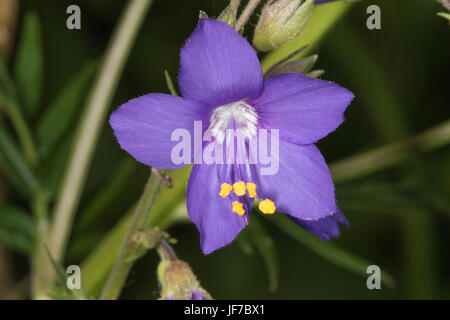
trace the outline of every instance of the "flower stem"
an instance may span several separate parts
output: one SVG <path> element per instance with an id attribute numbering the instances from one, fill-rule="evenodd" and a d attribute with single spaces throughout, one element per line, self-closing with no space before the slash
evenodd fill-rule
<path id="1" fill-rule="evenodd" d="M 177 260 L 177 258 L 176 254 L 170 245 L 163 239 L 161 239 L 157 247 L 157 250 L 162 260 L 168 260 L 173 261 Z"/>
<path id="2" fill-rule="evenodd" d="M 432 150 L 450 143 L 450 119 L 441 124 L 416 135 L 403 141 L 389 145 L 335 162 L 330 165 L 330 169 L 332 173 L 335 182 L 342 182 L 373 173 L 379 170 L 393 166 L 407 159 L 415 154 Z"/>
<path id="3" fill-rule="evenodd" d="M 152 172 L 148 180 L 137 207 L 134 214 L 119 255 L 114 265 L 101 294 L 99 299 L 108 300 L 117 299 L 127 278 L 129 272 L 135 260 L 127 259 L 134 253 L 139 244 L 133 241 L 133 237 L 140 229 L 145 227 L 149 216 L 150 211 L 161 188 L 162 182 L 160 178 Z"/>
<path id="4" fill-rule="evenodd" d="M 237 10 L 239 8 L 240 4 L 240 0 L 231 0 L 230 3 L 233 8 Z"/>
<path id="5" fill-rule="evenodd" d="M 45 238 L 48 231 L 48 194 L 44 191 L 40 191 L 33 201 L 32 206 L 36 228 L 35 235 L 35 245 L 32 263 L 31 284 L 32 296 L 36 299 L 46 299 L 47 297 L 45 287 L 46 289 L 46 283 L 39 277 L 45 272 L 47 256 L 45 245 Z"/>
<path id="6" fill-rule="evenodd" d="M 152 168 L 152 173 L 158 177 L 166 187 L 171 188 L 173 187 L 172 181 L 170 177 L 162 173 L 162 172 L 155 168 Z"/>
<path id="7" fill-rule="evenodd" d="M 128 2 L 108 46 L 102 66 L 90 92 L 84 115 L 81 120 L 71 158 L 65 174 L 62 187 L 55 206 L 48 244 L 50 252 L 55 261 L 59 263 L 63 258 L 73 219 L 92 158 L 94 149 L 98 141 L 100 130 L 104 122 L 108 108 L 118 83 L 121 74 L 130 51 L 147 11 L 153 0 L 134 0 Z M 45 276 L 46 281 L 51 281 L 54 273 L 50 266 Z"/>
<path id="8" fill-rule="evenodd" d="M 256 8 L 260 2 L 262 0 L 250 0 L 244 9 L 237 22 L 236 25 L 235 29 L 239 32 L 245 25 L 248 21 L 253 12 Z"/>

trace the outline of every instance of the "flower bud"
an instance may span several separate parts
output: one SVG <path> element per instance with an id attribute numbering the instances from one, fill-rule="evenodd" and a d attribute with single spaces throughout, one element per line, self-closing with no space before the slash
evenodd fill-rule
<path id="1" fill-rule="evenodd" d="M 163 259 L 158 266 L 158 277 L 162 287 L 161 294 L 163 300 L 210 300 L 212 298 L 206 290 L 201 287 L 197 279 L 188 264 L 182 261 L 176 259 L 172 260 Z"/>
<path id="2" fill-rule="evenodd" d="M 270 51 L 291 40 L 300 35 L 309 19 L 314 7 L 314 0 L 269 0 L 269 2 L 263 7 L 260 18 L 254 32 L 253 44 L 258 49 L 262 51 Z"/>

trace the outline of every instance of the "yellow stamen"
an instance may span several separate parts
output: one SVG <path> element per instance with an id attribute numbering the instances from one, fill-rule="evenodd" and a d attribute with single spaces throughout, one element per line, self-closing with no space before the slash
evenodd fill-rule
<path id="1" fill-rule="evenodd" d="M 259 208 L 262 213 L 267 214 L 272 214 L 275 212 L 276 208 L 274 202 L 269 199 L 265 199 L 259 203 Z"/>
<path id="2" fill-rule="evenodd" d="M 236 213 L 241 216 L 244 215 L 245 211 L 243 207 L 243 204 L 241 202 L 235 201 L 231 204 L 233 205 L 232 211 Z"/>
<path id="3" fill-rule="evenodd" d="M 248 193 L 250 198 L 255 198 L 257 196 L 256 189 L 256 185 L 253 183 L 249 182 L 246 184 L 247 186 Z"/>
<path id="4" fill-rule="evenodd" d="M 226 198 L 229 194 L 232 189 L 232 187 L 231 185 L 226 183 L 222 183 L 220 192 L 219 193 L 220 196 L 224 198 Z"/>
<path id="5" fill-rule="evenodd" d="M 233 184 L 233 189 L 234 193 L 238 196 L 242 196 L 246 194 L 245 193 L 246 187 L 244 182 L 242 181 L 241 181 Z"/>

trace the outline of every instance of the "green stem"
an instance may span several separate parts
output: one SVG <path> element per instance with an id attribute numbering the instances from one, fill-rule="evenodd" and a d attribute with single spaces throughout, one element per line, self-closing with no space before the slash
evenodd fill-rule
<path id="1" fill-rule="evenodd" d="M 237 10 L 239 8 L 240 4 L 240 0 L 231 0 L 230 3 L 233 8 Z"/>
<path id="2" fill-rule="evenodd" d="M 35 245 L 32 264 L 33 264 L 31 279 L 31 288 L 33 299 L 44 299 L 48 297 L 45 294 L 46 282 L 39 276 L 44 272 L 46 265 L 45 263 L 47 256 L 45 245 L 45 237 L 48 231 L 48 194 L 44 191 L 40 191 L 33 201 L 33 212 L 36 225 L 35 240 Z"/>
<path id="3" fill-rule="evenodd" d="M 165 260 L 174 261 L 178 259 L 175 252 L 174 251 L 170 245 L 163 239 L 161 239 L 157 247 L 157 252 L 159 253 L 161 260 Z"/>
<path id="4" fill-rule="evenodd" d="M 113 300 L 118 298 L 131 268 L 134 263 L 134 260 L 128 259 L 138 247 L 138 244 L 133 240 L 133 236 L 142 228 L 146 226 L 150 211 L 161 188 L 162 182 L 155 174 L 151 174 L 146 185 L 129 227 L 127 234 L 118 257 L 109 276 L 105 286 L 100 296 L 100 299 L 107 300 Z"/>
<path id="5" fill-rule="evenodd" d="M 332 173 L 335 182 L 344 182 L 348 180 L 355 179 L 398 164 L 411 158 L 412 155 L 433 150 L 439 147 L 444 146 L 450 143 L 450 120 L 439 125 L 398 143 L 392 144 L 335 162 L 330 165 L 330 169 Z"/>
<path id="6" fill-rule="evenodd" d="M 55 206 L 48 244 L 50 252 L 56 262 L 60 263 L 63 257 L 74 216 L 91 161 L 94 149 L 98 141 L 100 130 L 103 124 L 112 98 L 132 46 L 152 0 L 133 0 L 128 3 L 108 46 L 102 67 L 90 92 L 85 112 L 81 120 L 71 158 L 64 177 L 64 181 Z M 51 281 L 55 273 L 49 265 L 48 274 L 44 275 L 47 281 Z"/>
<path id="7" fill-rule="evenodd" d="M 235 30 L 239 32 L 245 25 L 248 21 L 253 12 L 256 8 L 260 2 L 262 0 L 250 0 L 244 9 L 236 24 Z"/>

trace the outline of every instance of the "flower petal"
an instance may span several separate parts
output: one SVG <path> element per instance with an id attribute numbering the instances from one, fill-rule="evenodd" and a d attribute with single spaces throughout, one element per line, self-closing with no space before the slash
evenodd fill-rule
<path id="1" fill-rule="evenodd" d="M 263 75 L 257 55 L 246 40 L 224 22 L 211 19 L 201 19 L 196 29 L 186 42 L 181 52 L 181 65 L 179 73 L 179 86 L 183 97 L 216 106 L 224 105 L 231 102 L 246 99 L 256 98 L 261 93 L 263 86 Z"/>
<path id="2" fill-rule="evenodd" d="M 203 125 L 207 125 L 208 121 L 207 116 L 209 112 L 209 107 L 200 103 L 183 99 L 178 97 L 162 94 L 148 94 L 132 100 L 124 104 L 111 115 L 110 119 L 110 123 L 121 147 L 139 161 L 150 166 L 163 169 L 169 169 L 180 168 L 187 164 L 176 164 L 172 161 L 171 156 L 172 148 L 180 142 L 178 141 L 171 141 L 171 137 L 174 130 L 179 129 L 187 129 L 193 138 L 194 120 L 202 121 Z M 193 149 L 191 145 L 191 153 L 193 154 Z"/>
<path id="3" fill-rule="evenodd" d="M 223 247 L 233 241 L 245 225 L 245 219 L 232 211 L 232 201 L 228 198 L 224 198 L 219 195 L 221 184 L 224 180 L 218 178 L 220 169 L 218 165 L 209 165 L 203 164 L 193 166 L 187 187 L 187 208 L 190 219 L 195 223 L 200 233 L 200 239 L 201 247 L 204 253 L 208 254 L 219 248 Z M 248 212 L 251 207 L 246 202 Z"/>
<path id="4" fill-rule="evenodd" d="M 338 208 L 336 213 L 319 219 L 316 221 L 307 221 L 294 218 L 291 219 L 308 231 L 316 235 L 325 241 L 329 241 L 331 238 L 335 238 L 340 235 L 339 224 L 341 224 L 347 227 L 349 226 L 348 221 L 339 208 Z"/>
<path id="5" fill-rule="evenodd" d="M 353 94 L 349 91 L 331 82 L 317 79 L 313 79 L 297 73 L 290 73 L 267 79 L 264 83 L 264 90 L 261 96 L 251 102 L 258 112 L 263 125 L 268 128 L 275 128 L 280 130 L 280 138 L 299 144 L 311 144 L 324 137 L 338 127 L 344 121 L 344 112 L 347 107 L 353 98 Z"/>
<path id="6" fill-rule="evenodd" d="M 267 198 L 275 202 L 277 212 L 288 214 L 292 217 L 304 220 L 316 220 L 320 218 L 328 216 L 336 211 L 336 206 L 334 190 L 334 185 L 328 168 L 318 148 L 314 145 L 305 146 L 294 144 L 280 140 L 279 145 L 279 166 L 277 174 L 267 175 L 262 175 L 261 164 L 257 175 L 255 173 L 258 198 L 262 200 Z M 275 155 L 272 160 L 272 166 L 277 160 Z M 271 154 L 276 153 L 271 150 Z"/>

